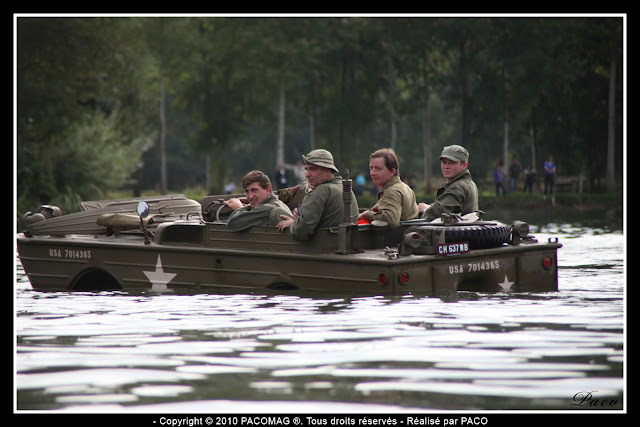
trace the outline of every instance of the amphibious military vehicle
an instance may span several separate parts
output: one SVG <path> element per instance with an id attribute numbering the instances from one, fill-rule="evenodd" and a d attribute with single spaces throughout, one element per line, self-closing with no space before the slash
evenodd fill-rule
<path id="1" fill-rule="evenodd" d="M 336 295 L 351 293 L 374 295 L 426 294 L 433 295 L 461 291 L 492 292 L 538 292 L 557 291 L 557 249 L 563 246 L 555 239 L 540 243 L 530 234 L 528 225 L 522 221 L 507 225 L 497 221 L 484 220 L 479 212 L 464 216 L 450 215 L 428 222 L 420 219 L 404 221 L 396 229 L 389 229 L 386 223 L 358 224 L 349 221 L 349 197 L 345 196 L 345 220 L 339 227 L 318 230 L 310 241 L 296 241 L 289 232 L 281 233 L 276 227 L 256 226 L 241 232 L 229 231 L 224 223 L 230 212 L 222 202 L 232 195 L 207 196 L 198 202 L 181 195 L 164 196 L 84 202 L 82 212 L 63 215 L 58 207 L 46 205 L 22 217 L 23 232 L 17 236 L 19 258 L 34 289 L 88 291 L 98 290 L 137 289 L 159 292 L 201 291 L 248 292 L 270 289 L 276 291 L 316 291 Z M 351 181 L 347 177 L 343 181 L 345 195 L 351 192 Z"/>

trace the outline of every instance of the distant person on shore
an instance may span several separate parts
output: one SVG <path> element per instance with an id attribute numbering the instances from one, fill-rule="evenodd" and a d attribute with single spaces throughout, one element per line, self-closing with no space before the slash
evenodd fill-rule
<path id="1" fill-rule="evenodd" d="M 290 173 L 287 169 L 284 164 L 281 164 L 279 169 L 274 172 L 274 178 L 276 185 L 276 189 L 281 189 L 289 187 L 293 183 L 291 178 Z"/>
<path id="2" fill-rule="evenodd" d="M 254 170 L 245 175 L 241 184 L 245 192 L 247 205 L 245 205 L 242 200 L 235 198 L 224 201 L 224 204 L 233 210 L 228 219 L 226 226 L 233 231 L 242 231 L 254 225 L 275 226 L 282 220 L 280 215 L 286 215 L 290 217 L 293 215 L 290 209 L 273 194 L 270 180 L 268 176 L 260 171 Z"/>
<path id="3" fill-rule="evenodd" d="M 414 219 L 418 217 L 419 212 L 414 191 L 404 182 L 399 177 L 399 162 L 393 149 L 385 148 L 376 151 L 370 155 L 369 171 L 372 180 L 379 190 L 377 194 L 378 201 L 372 208 L 359 214 L 358 220 L 369 222 L 377 220 L 387 222 L 389 228 L 396 228 L 401 220 Z"/>
<path id="4" fill-rule="evenodd" d="M 524 171 L 524 183 L 523 192 L 526 192 L 528 190 L 531 195 L 533 187 L 536 179 L 536 174 L 535 169 L 532 169 L 530 165 L 527 165 L 527 166 Z"/>
<path id="5" fill-rule="evenodd" d="M 551 155 L 549 155 L 547 160 L 544 164 L 544 189 L 543 198 L 547 199 L 546 198 L 547 194 L 553 195 L 554 176 L 556 171 L 556 167 Z"/>
<path id="6" fill-rule="evenodd" d="M 364 173 L 365 172 L 361 172 L 357 175 L 356 180 L 356 192 L 355 190 L 356 195 L 360 195 L 364 194 L 366 187 L 366 179 Z"/>
<path id="7" fill-rule="evenodd" d="M 469 153 L 464 147 L 457 145 L 445 146 L 440 157 L 441 171 L 447 182 L 437 190 L 436 197 L 432 204 L 421 203 L 418 205 L 421 217 L 430 221 L 440 217 L 444 213 L 457 213 L 464 215 L 478 210 L 478 198 L 477 187 L 468 169 L 468 163 Z"/>
<path id="8" fill-rule="evenodd" d="M 500 197 L 500 195 L 504 196 L 506 193 L 506 189 L 504 183 L 504 174 L 502 165 L 502 161 L 498 161 L 493 173 L 495 188 L 496 193 L 496 197 Z"/>
<path id="9" fill-rule="evenodd" d="M 235 184 L 232 180 L 233 179 L 228 179 L 225 184 L 224 190 L 225 188 L 225 194 L 233 194 L 237 188 Z"/>
<path id="10" fill-rule="evenodd" d="M 342 223 L 344 218 L 344 210 L 342 177 L 333 175 L 340 171 L 335 167 L 332 154 L 328 151 L 323 149 L 312 150 L 312 151 L 303 157 L 306 173 L 306 177 L 310 190 L 304 197 L 301 207 L 301 212 L 296 212 L 292 218 L 282 215 L 282 220 L 277 226 L 282 233 L 288 228 L 294 238 L 300 240 L 307 240 L 311 238 L 318 228 L 336 227 Z M 358 207 L 355 195 L 352 190 L 351 195 L 351 219 L 355 224 L 358 214 Z"/>
<path id="11" fill-rule="evenodd" d="M 522 170 L 521 166 L 517 157 L 514 157 L 513 162 L 509 169 L 510 181 L 510 185 L 509 192 L 511 193 L 517 191 L 518 184 L 520 173 L 521 175 Z"/>

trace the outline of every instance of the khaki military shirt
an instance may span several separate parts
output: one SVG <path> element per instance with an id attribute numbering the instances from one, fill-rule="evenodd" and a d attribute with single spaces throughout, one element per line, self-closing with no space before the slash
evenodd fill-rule
<path id="1" fill-rule="evenodd" d="M 301 240 L 306 240 L 310 239 L 318 228 L 336 227 L 343 222 L 344 210 L 344 205 L 342 195 L 342 180 L 340 176 L 334 177 L 317 186 L 306 195 L 302 203 L 302 215 L 297 218 L 290 227 L 290 231 L 294 238 Z M 357 222 L 358 210 L 358 206 L 355 194 L 351 191 L 351 219 L 353 223 Z"/>
<path id="2" fill-rule="evenodd" d="M 242 231 L 254 225 L 275 226 L 281 221 L 280 214 L 285 214 L 293 216 L 289 208 L 272 193 L 259 205 L 254 208 L 248 205 L 236 210 L 230 214 L 226 224 L 229 229 L 233 231 Z"/>
<path id="3" fill-rule="evenodd" d="M 478 210 L 478 199 L 476 183 L 472 180 L 470 171 L 466 170 L 450 182 L 446 183 L 437 190 L 437 194 L 435 200 L 423 214 L 421 217 L 430 221 L 441 217 L 442 213 L 458 213 L 464 215 Z"/>
<path id="4" fill-rule="evenodd" d="M 383 187 L 378 193 L 378 201 L 371 209 L 366 216 L 369 221 L 380 220 L 388 222 L 389 228 L 396 228 L 401 220 L 416 219 L 419 214 L 419 209 L 416 203 L 416 199 L 414 191 L 397 176 L 393 176 Z"/>
<path id="5" fill-rule="evenodd" d="M 306 195 L 311 190 L 308 186 L 308 182 L 306 180 L 298 186 L 278 190 L 277 194 L 279 199 L 287 205 L 290 209 L 292 211 L 300 205 Z"/>

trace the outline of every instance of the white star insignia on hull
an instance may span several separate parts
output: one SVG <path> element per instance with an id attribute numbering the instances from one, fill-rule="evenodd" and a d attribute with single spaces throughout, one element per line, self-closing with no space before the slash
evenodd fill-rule
<path id="1" fill-rule="evenodd" d="M 152 284 L 152 291 L 167 291 L 167 284 L 177 275 L 174 273 L 165 273 L 163 268 L 160 255 L 158 255 L 156 267 L 156 271 L 142 271 L 147 277 Z"/>
<path id="2" fill-rule="evenodd" d="M 504 280 L 503 282 L 497 284 L 502 288 L 503 291 L 509 291 L 511 290 L 511 286 L 516 282 L 512 282 L 508 281 L 507 275 L 505 275 Z"/>

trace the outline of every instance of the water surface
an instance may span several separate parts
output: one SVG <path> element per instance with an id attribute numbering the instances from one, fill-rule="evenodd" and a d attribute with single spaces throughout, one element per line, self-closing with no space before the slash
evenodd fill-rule
<path id="1" fill-rule="evenodd" d="M 20 411 L 57 410 L 80 412 L 205 412 L 209 413 L 266 412 L 377 412 L 463 410 L 552 410 L 569 411 L 625 409 L 625 237 L 620 227 L 580 222 L 541 222 L 530 227 L 539 241 L 557 237 L 564 246 L 559 251 L 559 292 L 535 294 L 463 293 L 444 298 L 409 296 L 395 298 L 265 293 L 229 294 L 162 295 L 140 292 L 73 293 L 33 291 L 18 261 L 15 284 L 15 408 Z"/>

